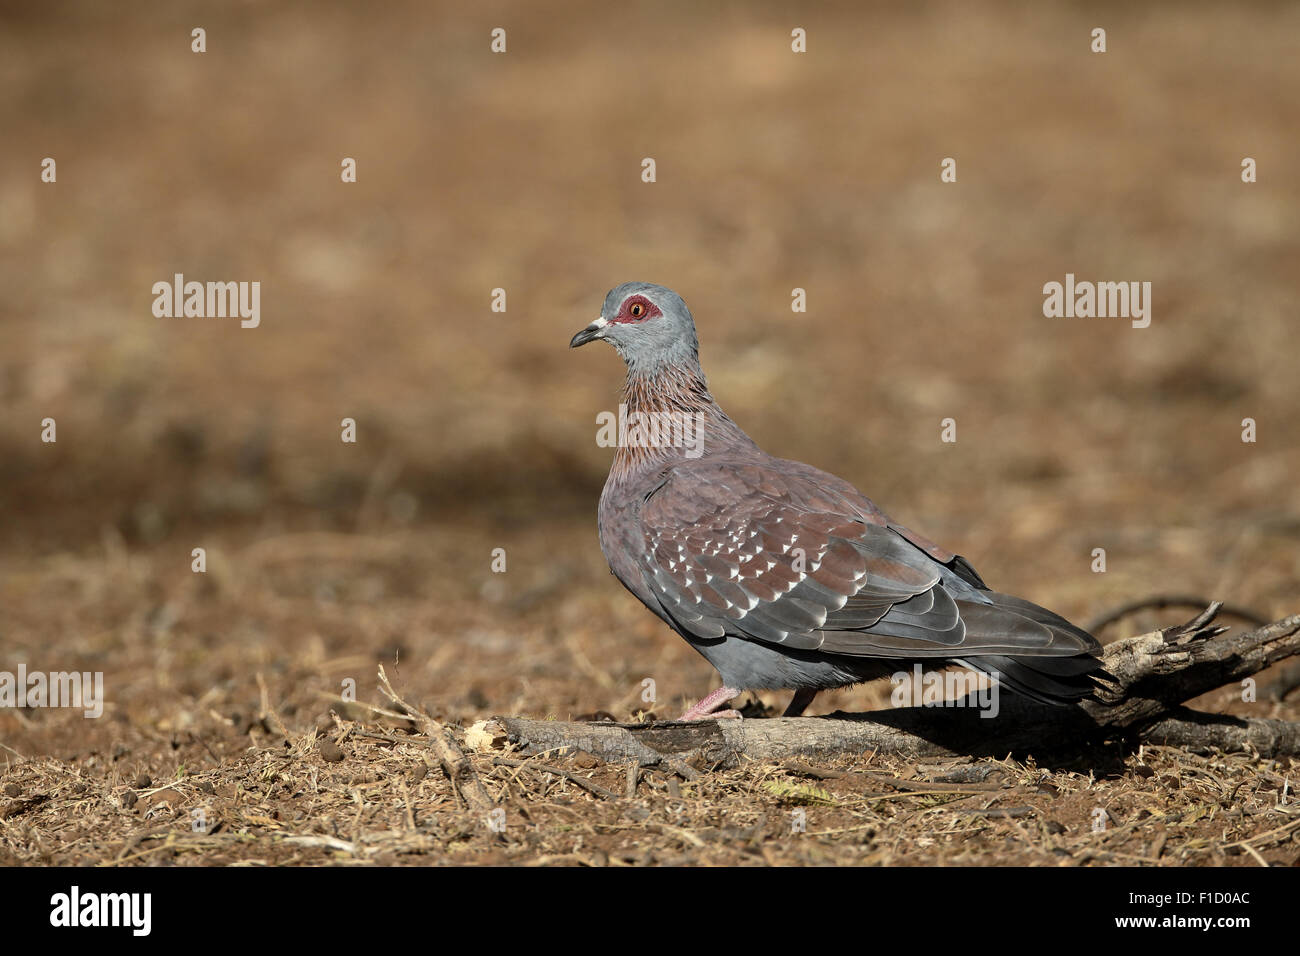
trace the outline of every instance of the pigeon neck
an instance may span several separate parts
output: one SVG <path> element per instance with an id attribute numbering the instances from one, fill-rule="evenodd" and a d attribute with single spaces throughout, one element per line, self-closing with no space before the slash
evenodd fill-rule
<path id="1" fill-rule="evenodd" d="M 708 390 L 706 380 L 698 364 L 688 366 L 671 366 L 659 368 L 652 375 L 630 367 L 623 392 L 623 398 L 629 412 L 651 413 L 681 411 L 706 411 L 717 406 Z"/>
<path id="2" fill-rule="evenodd" d="M 627 423 L 626 432 L 619 438 L 610 478 L 618 482 L 646 472 L 660 469 L 670 463 L 703 457 L 725 448 L 754 447 L 752 443 L 720 408 L 708 390 L 702 370 L 696 364 L 663 368 L 652 376 L 630 369 L 624 389 L 621 416 Z"/>

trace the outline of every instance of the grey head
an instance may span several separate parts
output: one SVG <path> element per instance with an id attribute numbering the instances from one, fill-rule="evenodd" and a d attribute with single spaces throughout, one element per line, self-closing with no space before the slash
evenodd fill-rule
<path id="1" fill-rule="evenodd" d="M 570 347 L 575 348 L 598 339 L 608 341 L 624 360 L 630 372 L 643 375 L 655 375 L 666 369 L 698 367 L 698 342 L 692 315 L 681 297 L 666 287 L 644 282 L 628 282 L 615 287 L 607 295 L 598 318 L 572 338 Z"/>

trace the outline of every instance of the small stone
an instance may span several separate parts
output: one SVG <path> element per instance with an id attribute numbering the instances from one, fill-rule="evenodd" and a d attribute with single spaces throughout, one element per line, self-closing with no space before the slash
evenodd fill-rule
<path id="1" fill-rule="evenodd" d="M 317 747 L 319 753 L 322 758 L 328 762 L 341 762 L 344 758 L 344 754 L 334 741 L 324 738 L 318 742 Z"/>
<path id="2" fill-rule="evenodd" d="M 574 766 L 579 769 L 593 769 L 602 766 L 603 762 L 597 756 L 585 751 L 577 750 L 572 759 Z"/>

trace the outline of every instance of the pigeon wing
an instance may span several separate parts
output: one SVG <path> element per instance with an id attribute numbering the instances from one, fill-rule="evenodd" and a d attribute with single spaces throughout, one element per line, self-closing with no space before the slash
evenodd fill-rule
<path id="1" fill-rule="evenodd" d="M 848 484 L 803 465 L 710 459 L 677 464 L 647 498 L 640 515 L 644 541 L 640 572 L 664 613 L 684 635 L 705 640 L 736 636 L 788 648 L 863 657 L 950 658 L 997 654 L 1069 655 L 1087 651 L 1096 641 L 1057 617 L 1070 631 L 1000 606 L 968 563 L 891 521 Z"/>

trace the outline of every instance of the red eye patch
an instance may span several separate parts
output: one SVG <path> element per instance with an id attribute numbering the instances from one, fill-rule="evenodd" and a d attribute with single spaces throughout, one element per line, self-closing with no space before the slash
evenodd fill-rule
<path id="1" fill-rule="evenodd" d="M 622 304 L 618 315 L 610 320 L 611 324 L 616 323 L 628 324 L 640 322 L 662 314 L 659 308 L 644 296 L 634 295 L 625 300 Z"/>

